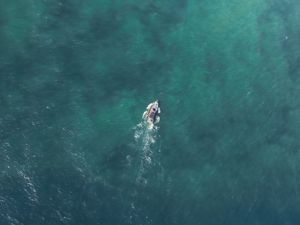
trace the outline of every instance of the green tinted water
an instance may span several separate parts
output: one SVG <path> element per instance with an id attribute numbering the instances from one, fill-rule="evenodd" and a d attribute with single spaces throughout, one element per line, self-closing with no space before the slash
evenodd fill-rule
<path id="1" fill-rule="evenodd" d="M 154 1 L 51 1 L 0 1 L 0 160 L 0 224 L 52 224 L 143 224 L 245 224 L 254 225 L 299 224 L 299 181 L 300 89 L 299 70 L 300 50 L 300 5 L 297 0 L 207 1 L 186 0 Z M 158 131 L 150 132 L 138 126 L 146 106 L 158 97 L 161 101 L 162 113 Z"/>

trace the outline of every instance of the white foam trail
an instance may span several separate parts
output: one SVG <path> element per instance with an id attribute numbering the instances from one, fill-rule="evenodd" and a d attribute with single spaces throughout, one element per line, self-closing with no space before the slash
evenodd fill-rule
<path id="1" fill-rule="evenodd" d="M 139 167 L 136 182 L 140 184 L 146 185 L 148 181 L 145 176 L 148 170 L 153 166 L 154 162 L 153 152 L 152 147 L 154 143 L 155 143 L 157 139 L 158 127 L 154 125 L 153 129 L 149 129 L 146 122 L 144 121 L 140 123 L 134 128 L 135 130 L 134 136 L 136 143 L 137 147 L 139 151 Z"/>
<path id="2" fill-rule="evenodd" d="M 158 126 L 154 125 L 152 129 L 149 129 L 147 122 L 143 118 L 142 122 L 141 122 L 134 127 L 134 131 L 135 147 L 138 152 L 138 159 L 131 164 L 132 159 L 129 157 L 130 161 L 130 165 L 136 166 L 135 168 L 136 174 L 135 181 L 136 185 L 140 188 L 144 188 L 149 185 L 151 185 L 152 181 L 156 182 L 160 172 L 162 171 L 160 161 L 160 152 L 159 139 Z M 131 196 L 132 199 L 129 206 L 130 212 L 128 218 L 128 224 L 151 224 L 151 220 L 148 215 L 141 215 L 139 207 L 139 199 L 140 189 L 134 189 Z"/>
<path id="3" fill-rule="evenodd" d="M 18 170 L 20 171 L 17 171 L 17 174 L 23 179 L 24 183 L 24 189 L 30 201 L 34 202 L 38 202 L 38 197 L 36 189 L 34 185 L 34 183 L 31 178 L 27 175 L 22 170 Z"/>

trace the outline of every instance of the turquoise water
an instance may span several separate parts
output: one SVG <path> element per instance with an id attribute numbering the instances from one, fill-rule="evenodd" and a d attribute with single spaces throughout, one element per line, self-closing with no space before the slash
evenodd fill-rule
<path id="1" fill-rule="evenodd" d="M 1 1 L 0 8 L 0 225 L 130 225 L 189 225 L 298 225 L 300 221 L 300 169 L 299 165 L 300 155 L 300 4 L 298 0 L 202 0 L 137 1 L 99 0 L 45 0 L 41 1 L 27 0 Z M 157 98 L 161 100 L 161 120 L 156 131 L 148 131 L 140 122 L 146 106 Z"/>

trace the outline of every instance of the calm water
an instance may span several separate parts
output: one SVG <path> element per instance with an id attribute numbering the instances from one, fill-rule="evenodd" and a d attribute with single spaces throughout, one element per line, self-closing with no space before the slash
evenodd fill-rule
<path id="1" fill-rule="evenodd" d="M 166 1 L 76 0 L 0 0 L 0 225 L 197 225 L 300 225 L 300 220 L 300 0 L 170 0 Z M 150 132 L 141 123 L 141 116 L 147 105 L 158 97 L 161 101 L 162 113 L 158 129 Z"/>

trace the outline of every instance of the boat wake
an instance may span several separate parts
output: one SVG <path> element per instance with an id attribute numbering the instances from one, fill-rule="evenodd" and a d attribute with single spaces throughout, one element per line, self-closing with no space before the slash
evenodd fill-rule
<path id="1" fill-rule="evenodd" d="M 158 158 L 158 154 L 160 153 L 160 149 L 158 145 L 157 146 L 157 141 L 159 136 L 158 133 L 159 127 L 155 125 L 152 129 L 149 129 L 149 128 L 146 121 L 142 121 L 142 122 L 135 126 L 134 130 L 135 130 L 134 136 L 138 153 L 139 163 L 136 181 L 139 184 L 143 185 L 147 185 L 148 181 L 147 177 L 148 177 L 153 169 L 158 165 L 160 165 Z"/>
<path id="2" fill-rule="evenodd" d="M 154 117 L 155 118 L 151 122 L 149 114 L 147 117 L 146 113 L 150 111 L 149 105 L 147 108 L 148 110 L 143 114 L 143 118 L 141 122 L 137 124 L 134 128 L 134 137 L 135 141 L 134 148 L 136 151 L 133 164 L 131 164 L 135 174 L 135 178 L 134 176 L 136 187 L 132 191 L 130 203 L 129 207 L 128 224 L 151 224 L 152 220 L 150 216 L 147 212 L 143 212 L 143 208 L 142 206 L 148 198 L 144 198 L 148 196 L 147 192 L 140 191 L 152 186 L 159 185 L 164 179 L 164 170 L 161 164 L 161 151 L 159 131 L 158 123 L 159 121 L 158 116 Z M 141 203 L 141 198 L 143 200 Z"/>

